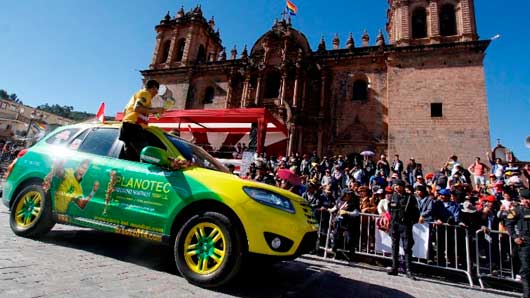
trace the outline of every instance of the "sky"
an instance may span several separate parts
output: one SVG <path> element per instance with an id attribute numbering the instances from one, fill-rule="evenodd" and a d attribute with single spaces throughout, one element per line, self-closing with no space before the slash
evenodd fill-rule
<path id="1" fill-rule="evenodd" d="M 230 50 L 235 44 L 240 51 L 245 44 L 251 47 L 260 36 L 271 28 L 275 18 L 279 17 L 285 5 L 285 0 L 207 0 L 197 1 L 149 0 L 23 0 L 3 0 L 0 16 L 0 88 L 16 94 L 26 105 L 35 106 L 46 103 L 73 106 L 75 110 L 95 113 L 103 100 L 107 105 L 106 115 L 112 115 L 122 110 L 133 92 L 141 87 L 141 77 L 139 70 L 147 69 L 152 57 L 155 41 L 154 28 L 169 10 L 173 17 L 183 4 L 186 11 L 200 4 L 206 18 L 214 17 L 225 47 Z M 530 38 L 530 23 L 527 13 L 530 9 L 530 0 L 499 1 L 475 0 L 478 31 L 481 39 L 488 39 L 500 33 L 501 38 L 493 41 L 489 47 L 484 61 L 492 146 L 500 139 L 503 145 L 511 149 L 519 159 L 530 161 L 530 148 L 525 147 L 525 138 L 530 135 Z M 293 26 L 305 34 L 314 51 L 323 33 L 329 49 L 334 34 L 338 33 L 343 47 L 349 33 L 353 33 L 357 46 L 364 30 L 368 30 L 373 44 L 379 29 L 385 29 L 387 0 L 344 0 L 326 1 L 292 0 L 298 7 L 298 15 L 293 18 Z M 470 126 L 474 123 L 470 111 Z"/>

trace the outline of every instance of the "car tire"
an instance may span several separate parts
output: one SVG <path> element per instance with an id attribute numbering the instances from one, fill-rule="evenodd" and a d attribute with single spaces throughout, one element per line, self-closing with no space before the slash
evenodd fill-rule
<path id="1" fill-rule="evenodd" d="M 30 238 L 37 238 L 49 232 L 55 224 L 52 214 L 51 201 L 40 185 L 31 184 L 33 185 L 26 186 L 16 197 L 11 209 L 10 218 L 10 226 L 13 232 L 17 235 Z"/>
<path id="2" fill-rule="evenodd" d="M 200 214 L 192 216 L 182 227 L 177 234 L 174 249 L 174 255 L 177 268 L 181 275 L 191 283 L 206 288 L 214 288 L 225 284 L 234 278 L 240 270 L 243 260 L 243 238 L 239 228 L 225 215 L 217 212 L 205 212 Z"/>

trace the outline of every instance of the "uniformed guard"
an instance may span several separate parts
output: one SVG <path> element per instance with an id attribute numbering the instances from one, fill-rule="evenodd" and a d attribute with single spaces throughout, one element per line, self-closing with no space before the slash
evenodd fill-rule
<path id="1" fill-rule="evenodd" d="M 398 275 L 400 238 L 403 244 L 405 254 L 406 276 L 411 279 L 415 280 L 411 272 L 412 250 L 414 244 L 413 235 L 413 225 L 417 223 L 419 219 L 419 210 L 416 199 L 412 195 L 405 192 L 405 185 L 404 181 L 398 179 L 393 181 L 394 192 L 393 193 L 389 205 L 389 211 L 391 215 L 391 225 L 390 229 L 392 241 L 392 267 L 388 272 L 389 275 Z"/>
<path id="2" fill-rule="evenodd" d="M 518 253 L 521 265 L 520 274 L 523 287 L 523 298 L 530 298 L 530 268 L 529 270 L 530 262 L 530 190 L 526 189 L 522 189 L 520 192 L 520 198 L 521 204 L 517 207 L 509 212 L 507 219 L 508 219 L 507 226 L 511 236 L 517 246 Z"/>

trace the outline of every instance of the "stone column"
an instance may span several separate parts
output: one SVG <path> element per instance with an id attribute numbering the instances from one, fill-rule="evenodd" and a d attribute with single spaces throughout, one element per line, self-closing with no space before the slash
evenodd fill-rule
<path id="1" fill-rule="evenodd" d="M 325 105 L 326 84 L 326 76 L 327 75 L 323 74 L 321 76 L 321 87 L 320 104 L 320 109 L 321 113 L 323 113 Z"/>
<path id="2" fill-rule="evenodd" d="M 227 93 L 225 101 L 225 109 L 227 109 L 231 107 L 231 103 L 233 95 L 233 86 L 232 88 L 233 80 L 231 76 L 228 80 Z"/>
<path id="3" fill-rule="evenodd" d="M 257 106 L 259 106 L 261 98 L 262 79 L 262 75 L 260 75 L 257 79 L 256 91 L 254 103 Z"/>
<path id="4" fill-rule="evenodd" d="M 245 79 L 243 86 L 242 97 L 242 101 L 241 103 L 242 107 L 246 107 L 247 105 L 247 101 L 249 90 L 250 82 L 250 78 L 248 75 Z"/>
<path id="5" fill-rule="evenodd" d="M 434 1 L 432 1 L 428 7 L 429 11 L 430 19 L 430 36 L 433 43 L 439 43 L 440 37 L 440 28 L 438 6 L 438 2 Z"/>
<path id="6" fill-rule="evenodd" d="M 287 156 L 291 156 L 289 155 L 293 154 L 293 150 L 295 135 L 295 127 L 294 123 L 292 123 L 289 125 L 289 129 L 288 134 L 289 134 L 288 141 L 287 152 Z"/>
<path id="7" fill-rule="evenodd" d="M 401 20 L 400 24 L 401 30 L 401 38 L 400 38 L 404 43 L 408 44 L 408 43 L 410 39 L 410 18 L 409 7 L 407 6 L 402 6 L 401 8 L 400 6 L 401 16 Z"/>
<path id="8" fill-rule="evenodd" d="M 461 20 L 458 20 L 458 14 L 456 14 L 457 19 L 457 23 L 462 24 L 462 28 L 457 28 L 463 30 L 457 33 L 462 35 L 468 40 L 472 40 L 475 38 L 476 32 L 475 18 L 474 9 L 473 5 L 472 0 L 460 0 L 461 12 L 460 16 Z"/>
<path id="9" fill-rule="evenodd" d="M 195 27 L 190 27 L 186 36 L 185 47 L 184 46 L 183 56 L 181 61 L 186 63 L 190 61 L 190 52 L 193 45 L 192 44 L 193 37 L 195 33 Z"/>
<path id="10" fill-rule="evenodd" d="M 298 103 L 298 98 L 299 90 L 298 92 L 299 87 L 299 83 L 300 75 L 298 70 L 295 78 L 294 87 L 293 93 L 292 104 L 293 107 L 297 107 Z"/>
<path id="11" fill-rule="evenodd" d="M 321 73 L 321 93 L 319 118 L 318 133 L 318 139 L 317 148 L 318 154 L 322 156 L 323 154 L 323 145 L 324 125 L 325 105 L 326 99 L 325 94 L 326 96 L 326 81 L 327 77 L 325 73 Z"/>
<path id="12" fill-rule="evenodd" d="M 159 51 L 160 50 L 160 46 L 162 38 L 162 35 L 160 34 L 158 35 L 157 35 L 154 52 L 152 58 L 151 65 L 150 65 L 152 69 L 155 65 L 156 65 Z"/>
<path id="13" fill-rule="evenodd" d="M 304 78 L 302 89 L 301 107 L 301 110 L 304 110 L 306 97 L 307 82 L 308 78 L 307 73 L 306 75 L 305 73 Z"/>
<path id="14" fill-rule="evenodd" d="M 287 74 L 284 72 L 282 75 L 281 93 L 280 96 L 280 106 L 284 106 L 283 105 L 285 98 L 286 94 L 287 78 Z"/>

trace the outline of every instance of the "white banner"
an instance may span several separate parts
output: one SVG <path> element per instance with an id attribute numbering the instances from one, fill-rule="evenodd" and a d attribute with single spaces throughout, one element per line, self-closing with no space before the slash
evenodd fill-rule
<path id="1" fill-rule="evenodd" d="M 413 240 L 414 238 L 413 257 L 425 259 L 427 258 L 428 245 L 429 237 L 429 228 L 428 224 L 415 224 L 413 227 Z M 380 230 L 376 226 L 376 241 L 375 248 L 376 252 L 391 253 L 392 251 L 392 240 L 389 234 L 385 232 Z M 404 255 L 403 244 L 400 240 L 400 255 Z"/>
<path id="2" fill-rule="evenodd" d="M 244 151 L 242 157 L 240 171 L 240 177 L 245 177 L 247 172 L 249 169 L 251 164 L 254 160 L 254 156 L 255 152 L 251 151 Z"/>

